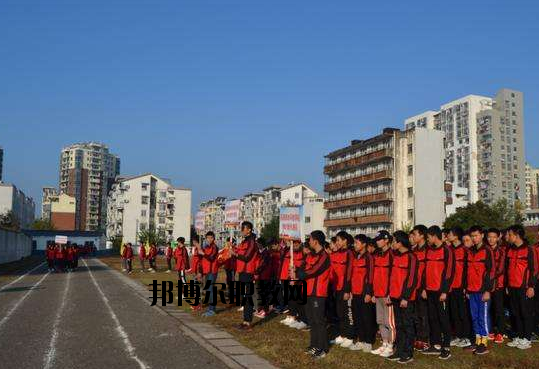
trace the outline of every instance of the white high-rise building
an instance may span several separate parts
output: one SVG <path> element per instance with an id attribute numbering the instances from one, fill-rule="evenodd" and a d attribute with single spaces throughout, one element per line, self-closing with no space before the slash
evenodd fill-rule
<path id="1" fill-rule="evenodd" d="M 122 236 L 124 243 L 130 242 L 134 244 L 138 242 L 137 236 L 141 231 L 154 230 L 162 237 L 168 241 L 175 240 L 179 237 L 184 237 L 189 244 L 190 240 L 191 210 L 191 189 L 173 187 L 169 182 L 148 172 L 148 174 L 124 178 L 118 178 L 113 185 L 108 197 L 107 228 L 107 238 Z"/>
<path id="2" fill-rule="evenodd" d="M 19 224 L 20 228 L 25 229 L 29 228 L 35 219 L 35 204 L 33 199 L 25 195 L 22 191 L 12 184 L 4 183 L 0 183 L 0 215 L 4 215 L 8 212 L 11 212 Z"/>

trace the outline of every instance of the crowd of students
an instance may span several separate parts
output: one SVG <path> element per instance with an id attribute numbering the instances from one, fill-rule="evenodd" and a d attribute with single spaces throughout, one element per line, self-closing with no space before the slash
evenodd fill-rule
<path id="1" fill-rule="evenodd" d="M 328 241 L 322 231 L 313 231 L 305 243 L 256 239 L 251 222 L 242 222 L 241 229 L 243 239 L 239 244 L 231 240 L 219 251 L 212 232 L 207 233 L 203 245 L 195 238 L 188 250 L 182 237 L 174 250 L 169 243 L 165 252 L 167 271 L 172 271 L 172 258 L 179 278 L 185 283 L 187 272 L 203 283 L 216 281 L 219 268 L 225 269 L 227 283 L 234 280 L 257 283 L 305 280 L 307 290 L 307 305 L 291 300 L 285 307 L 282 295 L 275 306 L 260 306 L 255 297 L 255 306 L 248 304 L 240 308 L 243 312 L 243 321 L 237 329 L 249 332 L 254 317 L 264 318 L 273 311 L 287 316 L 280 322 L 292 328 L 310 331 L 311 340 L 306 352 L 316 359 L 324 358 L 331 345 L 339 345 L 350 350 L 366 352 L 404 364 L 413 361 L 414 351 L 446 360 L 450 358 L 452 348 L 460 348 L 478 355 L 488 354 L 489 341 L 501 344 L 508 339 L 507 346 L 525 350 L 531 347 L 532 338 L 539 330 L 539 298 L 535 297 L 539 276 L 539 245 L 527 245 L 523 226 L 516 225 L 505 230 L 485 229 L 476 225 L 465 231 L 459 228 L 443 230 L 438 227 L 415 226 L 411 232 L 398 231 L 392 234 L 382 230 L 374 239 L 361 234 L 354 236 L 342 231 Z M 150 261 L 149 271 L 155 271 L 156 246 L 152 245 L 148 254 L 143 246 L 139 250 L 140 270 L 145 270 L 145 259 Z M 126 270 L 132 272 L 133 246 L 127 245 L 122 254 Z M 215 316 L 215 307 L 210 305 L 203 316 Z M 374 348 L 378 332 L 382 343 Z M 289 247 L 293 247 L 292 263 Z"/>
<path id="2" fill-rule="evenodd" d="M 71 272 L 75 270 L 78 266 L 78 262 L 79 256 L 81 252 L 76 244 L 68 244 L 66 245 L 56 244 L 50 241 L 47 245 L 45 252 L 45 256 L 47 263 L 49 272 Z"/>

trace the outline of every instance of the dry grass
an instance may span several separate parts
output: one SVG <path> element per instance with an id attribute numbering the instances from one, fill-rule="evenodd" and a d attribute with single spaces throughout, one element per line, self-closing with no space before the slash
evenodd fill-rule
<path id="1" fill-rule="evenodd" d="M 0 285 L 5 283 L 9 283 L 11 280 L 15 279 L 30 269 L 36 266 L 42 262 L 46 260 L 41 256 L 30 256 L 10 263 L 0 264 Z"/>
<path id="2" fill-rule="evenodd" d="M 399 365 L 369 354 L 355 352 L 337 347 L 332 347 L 326 359 L 314 362 L 303 352 L 308 345 L 309 333 L 289 328 L 279 323 L 281 316 L 271 316 L 263 320 L 255 320 L 252 333 L 239 333 L 234 327 L 241 322 L 241 314 L 234 309 L 218 305 L 217 310 L 218 314 L 214 317 L 208 318 L 201 317 L 199 313 L 193 313 L 198 319 L 208 321 L 232 334 L 243 344 L 277 366 L 286 369 L 320 369 L 337 368 L 341 369 L 376 368 L 384 369 L 393 368 Z M 523 351 L 509 348 L 504 345 L 491 344 L 491 353 L 482 357 L 478 357 L 457 348 L 452 350 L 453 357 L 447 361 L 442 361 L 434 357 L 427 357 L 416 352 L 414 363 L 408 366 L 421 369 L 434 368 L 454 368 L 487 369 L 502 368 L 525 369 L 539 368 L 539 354 L 537 344 L 531 350 Z M 168 280 L 177 282 L 176 273 L 140 273 L 136 267 L 131 277 L 145 284 L 151 283 L 154 279 L 159 281 Z M 121 265 L 119 257 L 109 257 L 101 259 L 107 264 L 121 271 Z M 158 260 L 158 267 L 163 267 L 165 260 Z M 190 310 L 189 307 L 183 306 L 179 309 Z M 135 267 L 138 262 L 134 260 Z"/>

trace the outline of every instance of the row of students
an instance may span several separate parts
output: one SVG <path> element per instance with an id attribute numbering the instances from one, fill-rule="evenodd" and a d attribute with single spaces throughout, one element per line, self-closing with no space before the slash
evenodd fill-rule
<path id="1" fill-rule="evenodd" d="M 77 245 L 72 244 L 66 245 L 57 244 L 53 243 L 48 243 L 45 252 L 45 256 L 47 263 L 49 272 L 70 272 L 75 270 L 78 266 L 79 253 Z"/>

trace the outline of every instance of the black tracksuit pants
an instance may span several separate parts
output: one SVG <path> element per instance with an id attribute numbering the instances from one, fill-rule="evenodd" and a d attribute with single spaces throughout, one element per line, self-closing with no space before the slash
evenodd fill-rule
<path id="1" fill-rule="evenodd" d="M 337 291 L 335 295 L 336 301 L 337 314 L 339 321 L 338 331 L 338 335 L 350 339 L 352 339 L 354 335 L 354 324 L 352 306 L 352 302 L 349 300 L 344 300 L 344 291 Z"/>
<path id="2" fill-rule="evenodd" d="M 469 339 L 471 336 L 471 322 L 470 311 L 466 297 L 462 289 L 456 289 L 451 291 L 448 297 L 449 301 L 451 324 L 456 337 L 460 339 Z"/>
<path id="3" fill-rule="evenodd" d="M 392 299 L 395 317 L 396 333 L 396 353 L 401 358 L 406 358 L 413 357 L 414 344 L 415 338 L 414 313 L 415 303 L 409 300 L 406 308 L 400 307 L 400 300 Z"/>
<path id="4" fill-rule="evenodd" d="M 530 340 L 533 329 L 534 314 L 533 313 L 534 300 L 527 297 L 525 288 L 509 288 L 509 292 L 510 304 L 514 327 L 513 330 L 516 338 L 526 339 Z"/>
<path id="5" fill-rule="evenodd" d="M 251 323 L 253 319 L 254 301 L 252 300 L 254 292 L 253 274 L 243 272 L 239 274 L 239 282 L 246 284 L 245 285 L 245 292 L 246 292 L 244 296 L 247 297 L 246 302 L 244 306 L 243 313 L 243 320 L 246 322 Z M 250 296 L 251 297 L 251 301 L 247 298 Z"/>
<path id="6" fill-rule="evenodd" d="M 492 318 L 491 320 L 493 323 L 492 332 L 495 334 L 506 334 L 506 323 L 504 305 L 504 289 L 498 289 L 491 293 L 491 314 Z"/>
<path id="7" fill-rule="evenodd" d="M 449 348 L 451 339 L 451 328 L 449 314 L 449 307 L 447 301 L 443 302 L 439 300 L 441 293 L 437 292 L 427 291 L 428 314 L 429 318 L 430 336 L 430 345 L 440 345 L 444 348 Z"/>
<path id="8" fill-rule="evenodd" d="M 364 299 L 364 295 L 353 295 L 352 304 L 354 327 L 354 334 L 358 337 L 358 341 L 371 344 L 375 343 L 377 329 L 378 329 L 376 321 L 376 306 L 373 302 L 365 303 Z"/>
<path id="9" fill-rule="evenodd" d="M 308 318 L 311 324 L 310 337 L 310 347 L 311 347 L 323 350 L 327 352 L 329 343 L 328 338 L 327 326 L 325 310 L 326 298 L 324 297 L 308 297 L 307 302 L 307 308 L 306 310 Z"/>
<path id="10" fill-rule="evenodd" d="M 428 308 L 428 304 L 427 300 L 423 300 L 419 295 L 415 304 L 414 315 L 414 321 L 416 336 L 416 340 L 421 341 L 427 343 L 430 339 L 429 319 Z"/>

